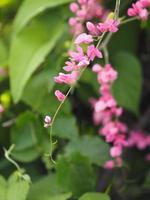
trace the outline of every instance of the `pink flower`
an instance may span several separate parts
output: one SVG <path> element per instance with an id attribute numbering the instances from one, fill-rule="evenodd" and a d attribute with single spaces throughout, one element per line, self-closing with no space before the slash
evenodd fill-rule
<path id="1" fill-rule="evenodd" d="M 114 33 L 118 31 L 118 27 L 120 23 L 118 20 L 109 19 L 108 21 L 107 19 L 107 23 L 109 32 L 110 32 Z"/>
<path id="2" fill-rule="evenodd" d="M 82 61 L 85 56 L 83 52 L 83 49 L 79 46 L 77 44 L 76 49 L 76 51 L 69 51 L 69 55 L 70 55 L 72 60 L 78 62 Z"/>
<path id="3" fill-rule="evenodd" d="M 82 6 L 82 4 L 86 4 L 88 0 L 78 0 L 78 1 Z"/>
<path id="4" fill-rule="evenodd" d="M 56 90 L 55 93 L 55 95 L 60 102 L 64 101 L 65 97 L 65 95 L 61 92 L 58 90 Z"/>
<path id="5" fill-rule="evenodd" d="M 76 81 L 76 76 L 74 76 L 74 73 L 69 74 L 59 73 L 59 75 L 55 77 L 54 78 L 55 82 L 61 84 L 63 83 L 71 85 L 75 83 Z"/>
<path id="6" fill-rule="evenodd" d="M 146 21 L 148 17 L 148 13 L 147 9 L 142 9 L 140 13 L 139 14 L 140 18 L 145 21 L 145 19 Z"/>
<path id="7" fill-rule="evenodd" d="M 123 147 L 127 146 L 128 143 L 127 143 L 125 135 L 119 135 L 115 138 L 114 145 L 117 146 Z"/>
<path id="8" fill-rule="evenodd" d="M 77 3 L 71 3 L 70 6 L 70 10 L 75 13 L 78 11 L 79 7 Z"/>
<path id="9" fill-rule="evenodd" d="M 119 157 L 120 156 L 122 152 L 122 148 L 119 146 L 115 146 L 110 149 L 110 153 L 112 157 Z"/>
<path id="10" fill-rule="evenodd" d="M 87 22 L 86 25 L 87 28 L 90 33 L 91 34 L 96 36 L 100 33 L 99 32 L 97 28 L 93 23 L 89 22 Z"/>
<path id="11" fill-rule="evenodd" d="M 123 108 L 118 108 L 115 107 L 111 108 L 112 115 L 113 114 L 117 116 L 117 117 L 121 116 L 123 112 Z"/>
<path id="12" fill-rule="evenodd" d="M 113 81 L 116 80 L 117 76 L 118 73 L 114 70 L 110 64 L 106 64 L 108 65 L 105 65 L 105 68 L 101 71 L 102 72 L 98 74 L 98 79 L 99 83 L 103 84 L 104 83 L 108 83 Z"/>
<path id="13" fill-rule="evenodd" d="M 105 169 L 109 169 L 109 170 L 114 168 L 115 165 L 113 160 L 110 160 L 106 162 L 104 166 Z"/>
<path id="14" fill-rule="evenodd" d="M 118 134 L 119 132 L 119 131 L 118 127 L 117 127 L 115 122 L 110 122 L 112 121 L 109 122 L 103 126 L 103 128 L 101 130 L 101 134 L 105 136 L 110 136 L 108 135 L 114 136 Z M 111 140 L 110 142 L 112 142 Z"/>
<path id="15" fill-rule="evenodd" d="M 78 23 L 77 22 L 76 18 L 70 18 L 69 20 L 69 24 L 70 26 L 74 26 Z"/>
<path id="16" fill-rule="evenodd" d="M 107 108 L 107 104 L 104 100 L 103 102 L 100 98 L 100 100 L 96 102 L 95 107 L 95 111 L 98 112 L 105 110 Z"/>
<path id="17" fill-rule="evenodd" d="M 140 4 L 141 3 L 143 7 L 150 7 L 150 0 L 140 0 Z"/>
<path id="18" fill-rule="evenodd" d="M 123 163 L 123 161 L 121 157 L 117 157 L 116 159 L 117 165 L 118 167 L 122 167 Z"/>
<path id="19" fill-rule="evenodd" d="M 87 54 L 88 56 L 91 61 L 92 61 L 96 58 L 94 57 L 102 58 L 103 57 L 101 52 L 100 52 L 98 48 L 97 49 L 94 45 L 90 45 L 89 47 L 88 45 Z"/>
<path id="20" fill-rule="evenodd" d="M 79 35 L 75 40 L 75 44 L 79 45 L 80 44 L 84 43 L 89 44 L 93 42 L 93 40 L 92 36 L 85 33 L 83 33 Z"/>
<path id="21" fill-rule="evenodd" d="M 129 8 L 128 11 L 128 15 L 131 16 L 139 16 L 139 18 L 143 20 L 147 20 L 148 16 L 148 10 L 145 8 L 150 7 L 150 0 L 138 0 L 137 2 L 132 4 L 132 8 Z"/>
<path id="22" fill-rule="evenodd" d="M 118 20 L 111 19 L 107 19 L 104 23 L 100 23 L 97 25 L 97 29 L 102 33 L 106 32 L 110 32 L 114 33 L 118 31 L 118 27 L 120 23 Z"/>
<path id="23" fill-rule="evenodd" d="M 75 66 L 75 62 L 66 61 L 68 62 L 64 63 L 67 65 L 63 67 L 64 70 L 68 72 L 73 71 Z"/>
<path id="24" fill-rule="evenodd" d="M 87 56 L 84 56 L 80 62 L 79 62 L 77 66 L 80 67 L 85 67 L 89 65 L 90 63 Z"/>
<path id="25" fill-rule="evenodd" d="M 92 70 L 93 72 L 98 73 L 102 70 L 102 68 L 99 64 L 95 64 L 94 66 L 93 64 Z"/>

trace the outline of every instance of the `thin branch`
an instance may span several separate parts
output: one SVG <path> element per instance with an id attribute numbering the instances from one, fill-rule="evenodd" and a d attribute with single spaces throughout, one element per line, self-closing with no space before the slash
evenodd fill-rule
<path id="1" fill-rule="evenodd" d="M 116 0 L 116 3 L 114 15 L 114 19 L 117 20 L 119 16 L 120 6 L 121 0 Z"/>
<path id="2" fill-rule="evenodd" d="M 18 172 L 21 172 L 21 169 L 17 163 L 10 157 L 11 153 L 15 146 L 13 143 L 8 150 L 4 148 L 4 150 L 5 158 L 10 162 L 17 168 Z"/>

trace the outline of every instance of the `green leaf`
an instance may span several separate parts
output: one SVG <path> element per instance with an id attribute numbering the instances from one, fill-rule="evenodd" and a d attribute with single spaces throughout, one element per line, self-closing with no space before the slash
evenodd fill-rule
<path id="1" fill-rule="evenodd" d="M 115 54 L 120 52 L 121 51 L 125 51 L 130 53 L 134 53 L 136 54 L 138 47 L 139 37 L 140 29 L 139 24 L 136 20 L 135 22 L 129 23 L 120 27 L 118 32 L 116 33 L 118 34 L 114 34 L 110 41 L 108 45 L 109 51 L 110 56 L 113 57 Z"/>
<path id="2" fill-rule="evenodd" d="M 38 74 L 37 74 L 30 79 L 26 86 L 22 96 L 22 100 L 27 104 L 29 105 L 36 111 L 43 114 L 46 114 L 53 110 L 52 105 L 56 108 L 53 103 L 52 101 L 51 103 L 50 93 L 54 85 L 53 76 L 54 78 L 54 72 L 51 70 L 43 70 L 43 71 Z M 40 95 L 34 95 L 39 93 L 40 90 Z"/>
<path id="3" fill-rule="evenodd" d="M 66 3 L 71 2 L 71 0 L 35 0 L 24 0 L 23 3 L 20 8 L 15 19 L 14 24 L 14 31 L 15 33 L 20 31 L 20 30 L 24 28 L 24 27 L 31 19 L 45 10 L 49 8 L 53 8 L 54 7 L 59 6 Z"/>
<path id="4" fill-rule="evenodd" d="M 29 192 L 29 194 L 27 200 L 45 200 L 65 200 L 71 197 L 71 193 L 64 193 L 63 195 L 63 189 L 59 187 L 58 183 L 57 183 L 55 175 L 51 174 L 50 174 L 41 179 L 33 184 Z"/>
<path id="5" fill-rule="evenodd" d="M 8 58 L 8 54 L 6 46 L 3 41 L 4 40 L 0 40 L 0 65 L 6 65 L 8 60 L 7 61 Z"/>
<path id="6" fill-rule="evenodd" d="M 115 82 L 113 86 L 113 93 L 119 105 L 123 107 L 137 115 L 139 111 L 139 107 L 141 91 L 142 83 L 142 77 L 141 66 L 137 58 L 133 55 L 125 52 L 122 52 L 115 55 L 112 60 L 113 66 L 117 69 L 118 73 L 118 78 Z"/>
<path id="7" fill-rule="evenodd" d="M 56 118 L 56 120 L 54 124 L 53 133 L 53 134 L 58 136 L 59 137 L 69 139 L 71 139 L 69 140 L 77 138 L 78 134 L 78 130 L 75 119 L 72 115 L 68 116 L 67 117 L 65 116 Z"/>
<path id="8" fill-rule="evenodd" d="M 70 190 L 75 196 L 79 196 L 84 193 L 88 191 L 93 191 L 95 186 L 96 182 L 93 170 L 89 161 L 89 159 L 79 154 L 73 154 L 69 157 L 66 157 L 62 156 L 58 159 L 56 167 L 57 171 L 57 175 L 58 181 L 61 187 L 65 189 L 65 190 L 69 192 Z"/>
<path id="9" fill-rule="evenodd" d="M 87 193 L 85 194 L 78 199 L 80 200 L 110 200 L 110 198 L 107 194 L 97 193 Z"/>
<path id="10" fill-rule="evenodd" d="M 2 200 L 6 200 L 6 196 L 7 184 L 6 180 L 1 176 L 0 177 L 0 197 Z"/>
<path id="11" fill-rule="evenodd" d="M 51 51 L 62 34 L 64 29 L 64 25 L 59 14 L 56 11 L 54 16 L 52 12 L 51 15 L 49 15 L 40 17 L 32 22 L 28 27 L 24 29 L 24 31 L 14 37 L 13 37 L 11 45 L 10 58 L 9 62 L 10 68 L 10 80 L 12 96 L 15 103 L 19 101 L 22 95 L 22 93 L 27 82 L 33 73 L 44 60 L 48 53 Z"/>
<path id="12" fill-rule="evenodd" d="M 46 199 L 44 200 L 66 200 L 72 196 L 72 193 L 66 193 L 64 194 L 57 195 Z"/>
<path id="13" fill-rule="evenodd" d="M 150 171 L 149 171 L 146 176 L 143 186 L 147 188 L 149 188 L 150 184 Z"/>
<path id="14" fill-rule="evenodd" d="M 45 69 L 39 73 L 33 76 L 29 81 L 26 86 L 22 96 L 22 100 L 28 105 L 32 107 L 33 110 L 39 113 L 46 115 L 53 115 L 55 112 L 59 104 L 59 103 L 56 98 L 53 91 L 54 83 L 53 76 L 54 78 L 54 71 Z M 68 101 L 66 101 L 63 107 L 62 112 L 64 114 L 70 114 L 70 105 Z M 40 90 L 40 95 L 34 95 L 39 93 Z"/>
<path id="15" fill-rule="evenodd" d="M 7 194 L 6 199 L 9 200 L 18 200 L 16 199 L 22 200 L 26 200 L 27 195 L 30 187 L 30 185 L 29 181 L 28 181 L 24 179 L 18 175 L 18 172 L 14 172 L 16 173 L 13 173 L 10 177 L 8 181 L 7 190 Z"/>
<path id="16" fill-rule="evenodd" d="M 12 153 L 12 154 L 17 160 L 25 162 L 29 162 L 37 158 L 41 153 L 45 151 L 45 149 L 43 149 L 43 146 L 45 146 L 44 148 L 49 145 L 47 136 L 45 130 L 42 126 L 37 117 L 32 113 L 28 111 L 26 112 L 21 114 L 17 119 L 15 126 L 12 128 L 11 133 L 11 143 L 15 144 L 15 148 Z"/>
<path id="17" fill-rule="evenodd" d="M 97 92 L 98 94 L 99 86 L 99 85 L 97 81 L 97 75 L 96 77 L 95 73 L 91 73 L 91 69 L 87 68 L 85 72 L 81 78 L 81 82 L 82 81 L 86 84 L 90 84 L 93 88 L 96 94 Z"/>
<path id="18" fill-rule="evenodd" d="M 98 164 L 96 165 L 103 166 L 106 161 L 110 159 L 109 152 L 109 145 L 105 143 L 102 139 L 96 136 L 95 137 L 85 135 L 87 136 L 79 137 L 78 138 L 73 140 L 67 145 L 65 149 L 66 155 L 70 155 L 73 153 L 77 152 L 84 156 L 88 157 L 91 163 Z"/>

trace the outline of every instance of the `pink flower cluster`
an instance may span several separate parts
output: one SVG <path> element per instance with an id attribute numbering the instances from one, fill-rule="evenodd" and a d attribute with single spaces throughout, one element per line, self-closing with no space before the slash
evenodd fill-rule
<path id="1" fill-rule="evenodd" d="M 69 23 L 71 27 L 71 32 L 75 35 L 77 35 L 84 32 L 84 23 L 89 20 L 96 18 L 103 21 L 106 17 L 108 12 L 105 10 L 98 0 L 78 0 L 78 2 L 76 3 L 71 3 L 70 5 L 70 9 L 75 15 L 76 16 L 69 19 Z"/>
<path id="2" fill-rule="evenodd" d="M 69 61 L 66 62 L 65 64 L 66 64 L 63 68 L 66 73 L 59 73 L 58 76 L 55 76 L 54 79 L 56 83 L 61 84 L 66 84 L 70 85 L 70 86 L 75 84 L 80 74 L 80 72 L 83 68 L 87 67 L 90 63 L 92 61 L 97 57 L 98 58 L 102 58 L 102 54 L 98 49 L 98 48 L 93 45 L 93 38 L 92 36 L 85 33 L 81 33 L 83 34 L 78 35 L 77 39 L 76 37 L 74 44 L 75 43 L 76 50 L 74 51 L 69 51 Z M 58 90 L 55 91 L 55 96 L 57 97 L 59 101 L 64 101 L 65 97 L 65 95 L 61 92 Z M 83 44 L 87 44 L 87 48 L 85 54 L 81 46 L 80 45 Z"/>
<path id="3" fill-rule="evenodd" d="M 138 0 L 137 2 L 132 4 L 132 8 L 129 8 L 128 11 L 128 15 L 132 17 L 133 16 L 137 16 L 141 19 L 143 20 L 147 20 L 148 16 L 148 9 L 146 9 L 150 7 L 150 0 Z"/>
<path id="4" fill-rule="evenodd" d="M 129 137 L 127 141 L 128 143 L 128 147 L 135 147 L 140 150 L 143 150 L 149 147 L 150 147 L 150 135 L 147 135 L 143 133 L 144 132 L 137 130 L 133 130 L 135 131 L 131 131 Z M 146 160 L 149 161 L 150 161 L 150 154 L 149 152 L 146 156 Z"/>
<path id="5" fill-rule="evenodd" d="M 110 18 L 106 19 L 106 21 L 102 23 L 94 24 L 91 22 L 87 22 L 86 25 L 87 28 L 90 33 L 91 34 L 95 36 L 101 35 L 103 33 L 110 32 L 114 33 L 118 31 L 118 27 L 120 23 L 119 20 L 109 19 Z"/>
<path id="6" fill-rule="evenodd" d="M 149 145 L 150 147 L 150 135 L 147 135 L 142 132 L 138 130 L 134 130 L 136 131 L 131 131 L 130 135 L 128 139 L 128 147 L 133 147 L 134 145 L 137 149 L 142 150 L 146 149 Z"/>
<path id="7" fill-rule="evenodd" d="M 99 134 L 104 136 L 106 141 L 106 142 L 111 143 L 113 145 L 110 150 L 110 155 L 114 158 L 116 158 L 116 162 L 117 162 L 119 167 L 121 164 L 121 157 L 122 151 L 125 146 L 127 146 L 126 138 L 127 128 L 125 124 L 119 121 L 119 119 L 117 118 L 121 116 L 123 111 L 121 107 L 117 107 L 117 103 L 113 96 L 112 95 L 111 90 L 113 82 L 117 79 L 117 73 L 110 64 L 106 64 L 103 68 L 99 64 L 95 64 L 92 69 L 97 74 L 97 78 L 98 82 L 100 85 L 100 90 L 99 90 L 101 95 L 99 99 L 95 99 L 91 101 L 94 111 L 93 118 L 96 125 L 100 125 Z M 106 166 L 110 164 L 110 166 L 112 162 L 114 166 L 114 161 L 112 160 L 113 161 L 108 161 L 108 163 L 106 163 Z"/>

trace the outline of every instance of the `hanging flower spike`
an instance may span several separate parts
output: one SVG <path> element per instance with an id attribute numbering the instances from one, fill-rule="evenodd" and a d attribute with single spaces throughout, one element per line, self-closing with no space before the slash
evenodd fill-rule
<path id="1" fill-rule="evenodd" d="M 65 97 L 65 95 L 61 92 L 58 90 L 56 90 L 55 93 L 55 95 L 60 102 L 64 101 Z"/>
<path id="2" fill-rule="evenodd" d="M 126 137 L 125 135 L 127 131 L 127 128 L 125 124 L 119 121 L 118 117 L 121 116 L 122 112 L 123 112 L 122 108 L 118 107 L 117 108 L 117 103 L 115 99 L 113 97 L 111 93 L 111 90 L 113 82 L 117 79 L 118 74 L 116 70 L 114 69 L 113 68 L 111 64 L 107 64 L 103 67 L 102 68 L 99 64 L 95 64 L 92 69 L 92 71 L 96 73 L 98 82 L 100 84 L 100 88 L 99 90 L 101 95 L 99 99 L 95 100 L 92 100 L 92 106 L 94 110 L 93 118 L 96 125 L 100 125 L 99 134 L 104 136 L 107 143 L 112 143 L 112 147 L 110 150 L 110 155 L 115 158 L 120 157 L 122 153 L 123 149 L 123 147 L 127 147 Z M 120 166 L 123 162 L 119 162 L 116 166 Z M 114 161 L 111 162 L 111 164 L 113 163 L 114 165 Z M 109 165 L 109 161 L 108 160 L 108 165 Z M 107 162 L 106 165 L 107 167 Z"/>

